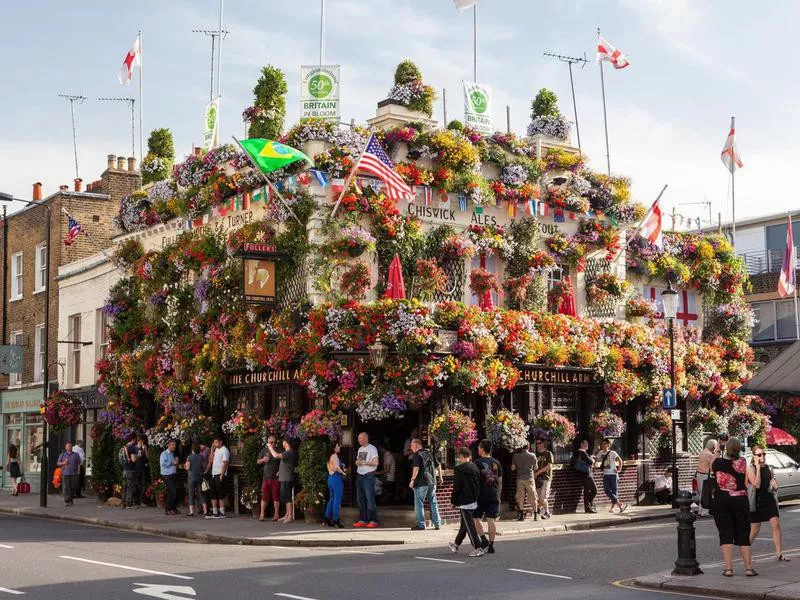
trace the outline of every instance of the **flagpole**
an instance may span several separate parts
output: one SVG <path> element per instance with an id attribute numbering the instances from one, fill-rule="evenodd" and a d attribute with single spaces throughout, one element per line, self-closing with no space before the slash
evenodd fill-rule
<path id="1" fill-rule="evenodd" d="M 473 59 L 474 67 L 473 71 L 474 77 L 473 81 L 477 83 L 478 79 L 477 68 L 477 13 L 478 7 L 477 2 L 473 6 Z"/>
<path id="2" fill-rule="evenodd" d="M 605 92 L 604 77 L 603 61 L 599 61 L 601 80 L 601 84 L 603 108 L 606 148 L 607 164 L 608 176 L 611 177 L 609 142 L 607 118 L 606 96 Z M 597 33 L 600 38 L 600 29 L 598 26 Z"/>
<path id="3" fill-rule="evenodd" d="M 320 20 L 320 43 L 319 64 L 320 68 L 323 64 L 324 60 L 325 40 L 324 42 L 325 34 L 325 0 L 320 0 L 321 5 Z"/>
<path id="4" fill-rule="evenodd" d="M 253 160 L 249 153 L 245 149 L 240 142 L 235 136 L 231 136 L 240 148 L 257 173 L 259 173 L 264 181 L 277 196 L 284 207 L 298 223 L 302 225 L 302 223 L 272 182 Z"/>
<path id="5" fill-rule="evenodd" d="M 800 341 L 800 313 L 798 310 L 798 300 L 797 279 L 796 274 L 797 268 L 796 247 L 793 238 L 791 211 L 788 214 L 788 223 L 789 231 L 792 232 L 792 241 L 791 256 L 795 259 L 790 261 L 790 265 L 792 266 L 793 272 L 789 274 L 794 284 L 794 291 L 793 295 L 795 315 L 796 331 L 796 339 Z"/>
<path id="6" fill-rule="evenodd" d="M 732 245 L 734 252 L 736 245 L 735 200 L 735 186 L 736 152 L 732 151 L 730 159 L 731 182 L 732 204 Z M 735 130 L 735 117 L 731 116 L 731 131 Z"/>
<path id="7" fill-rule="evenodd" d="M 372 130 L 362 151 L 358 159 L 354 164 L 353 169 L 348 177 L 342 190 L 332 210 L 331 217 L 335 216 L 342 199 L 357 171 L 359 165 L 366 151 L 372 136 Z"/>
<path id="8" fill-rule="evenodd" d="M 138 34 L 139 56 L 138 55 L 139 62 L 139 123 L 140 161 L 144 159 L 145 155 L 143 148 L 143 80 L 142 37 L 142 33 L 140 29 Z"/>

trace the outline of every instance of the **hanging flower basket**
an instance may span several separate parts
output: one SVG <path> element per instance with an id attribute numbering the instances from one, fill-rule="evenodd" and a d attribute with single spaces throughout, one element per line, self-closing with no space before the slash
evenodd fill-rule
<path id="1" fill-rule="evenodd" d="M 608 410 L 604 410 L 594 415 L 590 421 L 589 428 L 592 432 L 603 438 L 617 438 L 622 436 L 626 429 L 626 424 L 622 418 Z"/>
<path id="2" fill-rule="evenodd" d="M 486 417 L 485 426 L 487 436 L 494 444 L 503 448 L 509 451 L 513 451 L 527 446 L 528 439 L 529 427 L 518 414 L 512 412 L 504 409 L 502 409 Z"/>
<path id="3" fill-rule="evenodd" d="M 56 432 L 61 431 L 73 425 L 80 423 L 83 412 L 83 406 L 79 399 L 75 396 L 62 391 L 57 391 L 49 396 L 45 403 L 41 405 L 40 410 L 46 423 Z"/>
<path id="4" fill-rule="evenodd" d="M 734 409 L 729 415 L 727 420 L 728 426 L 728 432 L 731 436 L 743 439 L 753 436 L 763 424 L 763 417 L 751 409 L 741 406 Z"/>
<path id="5" fill-rule="evenodd" d="M 672 420 L 670 416 L 666 411 L 658 410 L 646 413 L 641 424 L 647 437 L 653 437 L 657 436 L 662 437 L 669 434 L 672 424 Z"/>
<path id="6" fill-rule="evenodd" d="M 545 412 L 533 421 L 531 430 L 535 437 L 539 437 L 551 440 L 555 446 L 563 446 L 568 444 L 577 436 L 577 430 L 575 424 L 571 422 L 568 418 L 554 411 L 550 410 Z"/>
<path id="7" fill-rule="evenodd" d="M 476 423 L 466 414 L 454 411 L 450 411 L 437 416 L 431 424 L 431 435 L 440 448 L 450 445 L 457 449 L 464 447 L 468 447 L 477 442 Z"/>
<path id="8" fill-rule="evenodd" d="M 692 429 L 701 429 L 705 432 L 716 435 L 723 433 L 726 429 L 726 425 L 722 416 L 712 409 L 701 407 L 693 410 L 689 420 L 689 424 Z"/>

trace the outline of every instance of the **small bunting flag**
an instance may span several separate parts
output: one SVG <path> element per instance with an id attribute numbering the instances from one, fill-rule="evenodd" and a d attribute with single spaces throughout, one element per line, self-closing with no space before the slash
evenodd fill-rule
<path id="1" fill-rule="evenodd" d="M 430 187 L 428 186 L 424 186 L 424 202 L 426 207 L 429 207 L 431 205 L 432 195 L 432 191 Z"/>
<path id="2" fill-rule="evenodd" d="M 466 196 L 463 194 L 458 194 L 458 201 L 459 209 L 462 213 L 467 211 L 468 203 Z"/>
<path id="3" fill-rule="evenodd" d="M 304 186 L 305 186 L 309 185 L 310 181 L 310 177 L 309 173 L 305 171 L 299 174 L 298 173 L 297 179 L 300 184 Z"/>
<path id="4" fill-rule="evenodd" d="M 536 204 L 533 200 L 529 199 L 526 203 L 526 213 L 531 216 L 536 216 Z"/>
<path id="5" fill-rule="evenodd" d="M 554 222 L 558 223 L 562 223 L 565 222 L 565 214 L 563 210 L 564 209 L 555 209 L 553 218 Z"/>
<path id="6" fill-rule="evenodd" d="M 509 218 L 515 218 L 516 216 L 517 206 L 516 202 L 510 200 L 508 201 L 507 210 L 507 214 Z"/>
<path id="7" fill-rule="evenodd" d="M 320 187 L 324 188 L 330 185 L 329 180 L 326 173 L 318 170 L 312 170 L 311 172 L 315 178 Z"/>
<path id="8" fill-rule="evenodd" d="M 549 216 L 552 212 L 550 208 L 546 203 L 542 201 L 539 204 L 540 211 L 540 215 L 544 217 Z"/>

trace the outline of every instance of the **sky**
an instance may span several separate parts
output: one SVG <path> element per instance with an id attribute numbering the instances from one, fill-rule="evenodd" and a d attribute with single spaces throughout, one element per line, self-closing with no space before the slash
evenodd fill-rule
<path id="1" fill-rule="evenodd" d="M 736 219 L 800 208 L 781 178 L 792 171 L 800 149 L 800 124 L 796 118 L 800 79 L 791 75 L 796 24 L 800 19 L 800 1 L 778 0 L 758 4 L 742 0 L 478 0 L 478 80 L 493 88 L 495 129 L 505 129 L 505 107 L 510 106 L 511 130 L 523 135 L 529 121 L 530 101 L 542 86 L 556 91 L 562 112 L 573 120 L 567 65 L 542 55 L 549 52 L 590 58 L 585 68 L 573 67 L 582 144 L 593 168 L 605 171 L 605 144 L 599 68 L 594 61 L 597 31 L 626 54 L 632 66 L 620 71 L 605 68 L 611 171 L 632 178 L 635 199 L 649 205 L 665 184 L 669 186 L 662 200 L 663 211 L 708 219 L 710 201 L 712 220 L 731 220 L 730 179 L 719 158 L 732 115 L 736 115 L 737 142 L 745 167 L 736 173 Z M 0 190 L 30 199 L 32 182 L 42 181 L 47 195 L 75 179 L 69 103 L 58 94 L 82 95 L 88 99 L 76 107 L 79 173 L 86 183 L 99 178 L 108 154 L 131 155 L 130 111 L 127 103 L 97 101 L 98 97 L 138 96 L 138 86 L 121 87 L 115 76 L 139 29 L 143 31 L 144 131 L 166 126 L 173 132 L 179 158 L 201 142 L 204 104 L 209 100 L 211 39 L 191 29 L 217 29 L 220 0 L 141 0 L 131 3 L 85 0 L 70 3 L 42 0 L 3 3 L 4 31 L 0 65 L 4 85 L 0 98 Z M 376 103 L 387 96 L 397 63 L 409 57 L 419 65 L 426 82 L 441 92 L 433 117 L 442 119 L 441 91 L 446 89 L 448 119 L 463 118 L 461 80 L 472 80 L 472 11 L 457 12 L 451 0 L 326 0 L 325 63 L 342 65 L 342 119 L 362 122 L 375 115 Z M 252 104 L 252 90 L 262 66 L 270 63 L 284 70 L 288 83 L 287 128 L 299 118 L 299 66 L 318 62 L 320 0 L 226 0 L 223 27 L 231 32 L 223 47 L 221 119 L 221 140 L 244 134 L 241 111 Z"/>

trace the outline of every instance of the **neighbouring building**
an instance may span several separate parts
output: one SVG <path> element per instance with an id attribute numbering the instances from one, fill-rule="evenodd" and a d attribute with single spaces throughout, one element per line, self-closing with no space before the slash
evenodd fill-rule
<path id="1" fill-rule="evenodd" d="M 4 453 L 11 443 L 20 447 L 21 467 L 34 488 L 38 488 L 44 432 L 40 409 L 45 381 L 50 392 L 71 382 L 93 383 L 93 366 L 81 361 L 80 368 L 69 361 L 70 349 L 79 349 L 75 356 L 95 352 L 95 346 L 82 346 L 71 342 L 84 340 L 99 344 L 92 335 L 85 334 L 81 321 L 86 310 L 80 298 L 68 304 L 62 318 L 60 302 L 60 272 L 64 265 L 89 258 L 108 246 L 115 233 L 113 218 L 117 215 L 121 199 L 142 185 L 135 159 L 109 155 L 107 166 L 100 179 L 83 188 L 81 179 L 75 179 L 73 190 L 63 185 L 58 191 L 44 197 L 41 183 L 34 184 L 31 200 L 42 205 L 28 205 L 7 217 L 7 275 L 4 287 L 6 297 L 2 317 L 6 344 L 23 346 L 24 366 L 22 373 L 0 376 L 0 446 Z M 50 328 L 48 336 L 44 330 L 45 268 L 48 242 L 50 246 Z M 86 439 L 86 431 L 80 427 L 51 437 L 50 457 L 65 440 Z M 68 229 L 68 214 L 83 227 L 83 232 L 68 246 L 64 243 Z M 100 406 L 103 402 L 87 398 L 86 408 Z M 45 232 L 48 207 L 51 213 L 51 231 Z M 48 340 L 49 365 L 44 364 L 45 344 Z M 8 486 L 6 473 L 1 471 L 0 484 Z M 79 334 L 70 326 L 81 323 Z"/>

